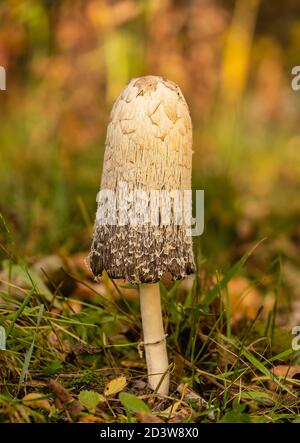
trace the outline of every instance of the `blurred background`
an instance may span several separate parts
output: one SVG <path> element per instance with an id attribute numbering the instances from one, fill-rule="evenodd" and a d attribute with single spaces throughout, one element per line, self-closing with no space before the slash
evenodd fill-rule
<path id="1" fill-rule="evenodd" d="M 109 114 L 113 102 L 126 83 L 133 77 L 149 74 L 164 76 L 179 84 L 190 107 L 194 128 L 193 188 L 205 190 L 205 233 L 194 242 L 201 269 L 226 269 L 259 241 L 265 238 L 251 258 L 247 268 L 248 275 L 269 289 L 275 265 L 289 297 L 300 293 L 300 198 L 300 93 L 291 89 L 291 68 L 300 64 L 300 3 L 296 0 L 162 0 L 5 0 L 0 3 L 0 63 L 7 71 L 7 91 L 0 91 L 0 257 L 7 257 L 7 252 L 33 260 L 48 254 L 66 255 L 89 250 L 104 149 L 104 141 Z"/>

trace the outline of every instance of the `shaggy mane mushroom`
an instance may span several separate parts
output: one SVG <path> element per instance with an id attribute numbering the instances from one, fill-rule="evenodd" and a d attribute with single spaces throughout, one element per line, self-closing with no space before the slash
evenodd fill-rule
<path id="1" fill-rule="evenodd" d="M 159 283 L 164 273 L 169 272 L 174 280 L 181 279 L 194 272 L 195 268 L 191 236 L 187 234 L 187 225 L 177 222 L 175 211 L 171 211 L 169 219 L 165 222 L 164 192 L 191 190 L 192 142 L 192 126 L 187 104 L 180 89 L 176 84 L 161 77 L 153 76 L 145 76 L 131 81 L 120 94 L 113 107 L 107 131 L 101 186 L 101 190 L 113 191 L 116 197 L 113 201 L 113 213 L 109 223 L 99 222 L 99 218 L 107 209 L 106 202 L 98 198 L 98 207 L 90 256 L 90 266 L 95 276 L 101 276 L 104 269 L 112 279 L 122 278 L 139 285 L 145 350 L 148 372 L 149 387 L 166 396 L 169 388 L 168 362 L 162 316 Z M 124 215 L 131 212 L 139 222 L 129 223 Z M 148 211 L 146 219 L 141 222 L 141 208 Z M 133 205 L 139 199 L 139 210 Z"/>

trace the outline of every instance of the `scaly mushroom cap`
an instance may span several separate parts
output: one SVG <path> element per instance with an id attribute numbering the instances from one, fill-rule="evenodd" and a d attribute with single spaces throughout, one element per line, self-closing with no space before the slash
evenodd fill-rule
<path id="1" fill-rule="evenodd" d="M 140 188 L 150 196 L 150 190 L 191 190 L 192 142 L 192 126 L 187 104 L 180 89 L 176 84 L 161 77 L 147 76 L 132 80 L 124 89 L 113 106 L 107 133 L 101 188 L 118 192 L 118 187 L 121 182 L 126 183 L 129 192 Z M 99 224 L 96 217 L 90 257 L 90 265 L 95 276 L 101 275 L 104 268 L 111 278 L 124 278 L 133 283 L 153 283 L 159 281 L 164 273 L 169 271 L 174 279 L 180 279 L 193 272 L 195 268 L 191 237 L 187 234 L 185 224 L 176 225 L 172 219 L 169 225 L 161 224 L 161 216 L 158 225 L 154 226 L 149 223 L 137 225 L 127 224 L 123 226 Z M 117 217 L 122 213 L 117 198 L 116 209 Z"/>

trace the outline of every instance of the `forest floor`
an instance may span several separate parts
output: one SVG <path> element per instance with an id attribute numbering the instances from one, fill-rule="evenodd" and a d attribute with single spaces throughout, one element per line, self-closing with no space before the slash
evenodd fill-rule
<path id="1" fill-rule="evenodd" d="M 161 284 L 161 290 L 170 361 L 171 387 L 169 396 L 161 398 L 147 388 L 145 362 L 139 344 L 142 340 L 138 295 L 136 288 L 121 281 L 113 282 L 105 275 L 100 282 L 94 282 L 85 263 L 86 253 L 77 254 L 65 260 L 53 254 L 31 265 L 6 260 L 1 276 L 1 324 L 6 328 L 6 350 L 0 351 L 1 370 L 0 421 L 19 422 L 197 422 L 269 422 L 300 421 L 299 399 L 300 379 L 299 352 L 293 351 L 291 330 L 279 324 L 288 314 L 288 309 L 279 308 L 280 278 L 270 294 L 263 298 L 259 285 L 267 282 L 260 282 L 256 287 L 241 273 L 250 255 L 250 250 L 224 274 L 211 276 L 203 270 L 196 277 L 172 284 L 166 277 Z"/>
<path id="2" fill-rule="evenodd" d="M 70 167 L 65 172 L 34 154 L 22 163 L 15 163 L 15 181 L 11 180 L 13 152 L 3 148 L 1 218 L 0 325 L 6 332 L 6 350 L 0 351 L 0 422 L 295 422 L 300 421 L 300 355 L 297 338 L 291 331 L 300 324 L 299 185 L 299 140 L 291 134 L 276 133 L 276 129 L 251 138 L 251 129 L 240 133 L 234 146 L 223 135 L 222 128 L 208 129 L 200 140 L 208 148 L 194 155 L 194 188 L 205 190 L 205 233 L 194 242 L 199 270 L 195 276 L 174 284 L 166 276 L 160 284 L 171 373 L 170 395 L 162 399 L 148 389 L 145 362 L 140 344 L 142 337 L 138 289 L 121 281 L 113 282 L 106 276 L 96 283 L 86 264 L 91 238 L 95 195 L 99 183 L 98 147 L 81 153 L 81 159 L 70 157 Z M 195 132 L 196 146 L 200 139 Z"/>

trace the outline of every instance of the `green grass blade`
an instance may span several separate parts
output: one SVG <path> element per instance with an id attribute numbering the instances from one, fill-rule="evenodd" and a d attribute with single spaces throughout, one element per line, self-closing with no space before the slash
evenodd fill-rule
<path id="1" fill-rule="evenodd" d="M 38 329 L 44 312 L 44 304 L 40 305 L 37 321 L 36 328 L 32 342 L 28 351 L 25 356 L 24 363 L 22 367 L 21 374 L 20 374 L 18 390 L 18 392 L 21 386 L 24 382 L 26 374 L 28 370 L 32 355 L 34 348 L 36 338 Z"/>
<path id="2" fill-rule="evenodd" d="M 22 314 L 25 308 L 28 304 L 29 303 L 32 296 L 35 291 L 35 288 L 32 288 L 28 294 L 26 296 L 20 306 L 17 310 L 11 324 L 8 329 L 7 332 L 7 339 L 12 332 L 15 324 L 18 319 Z"/>

